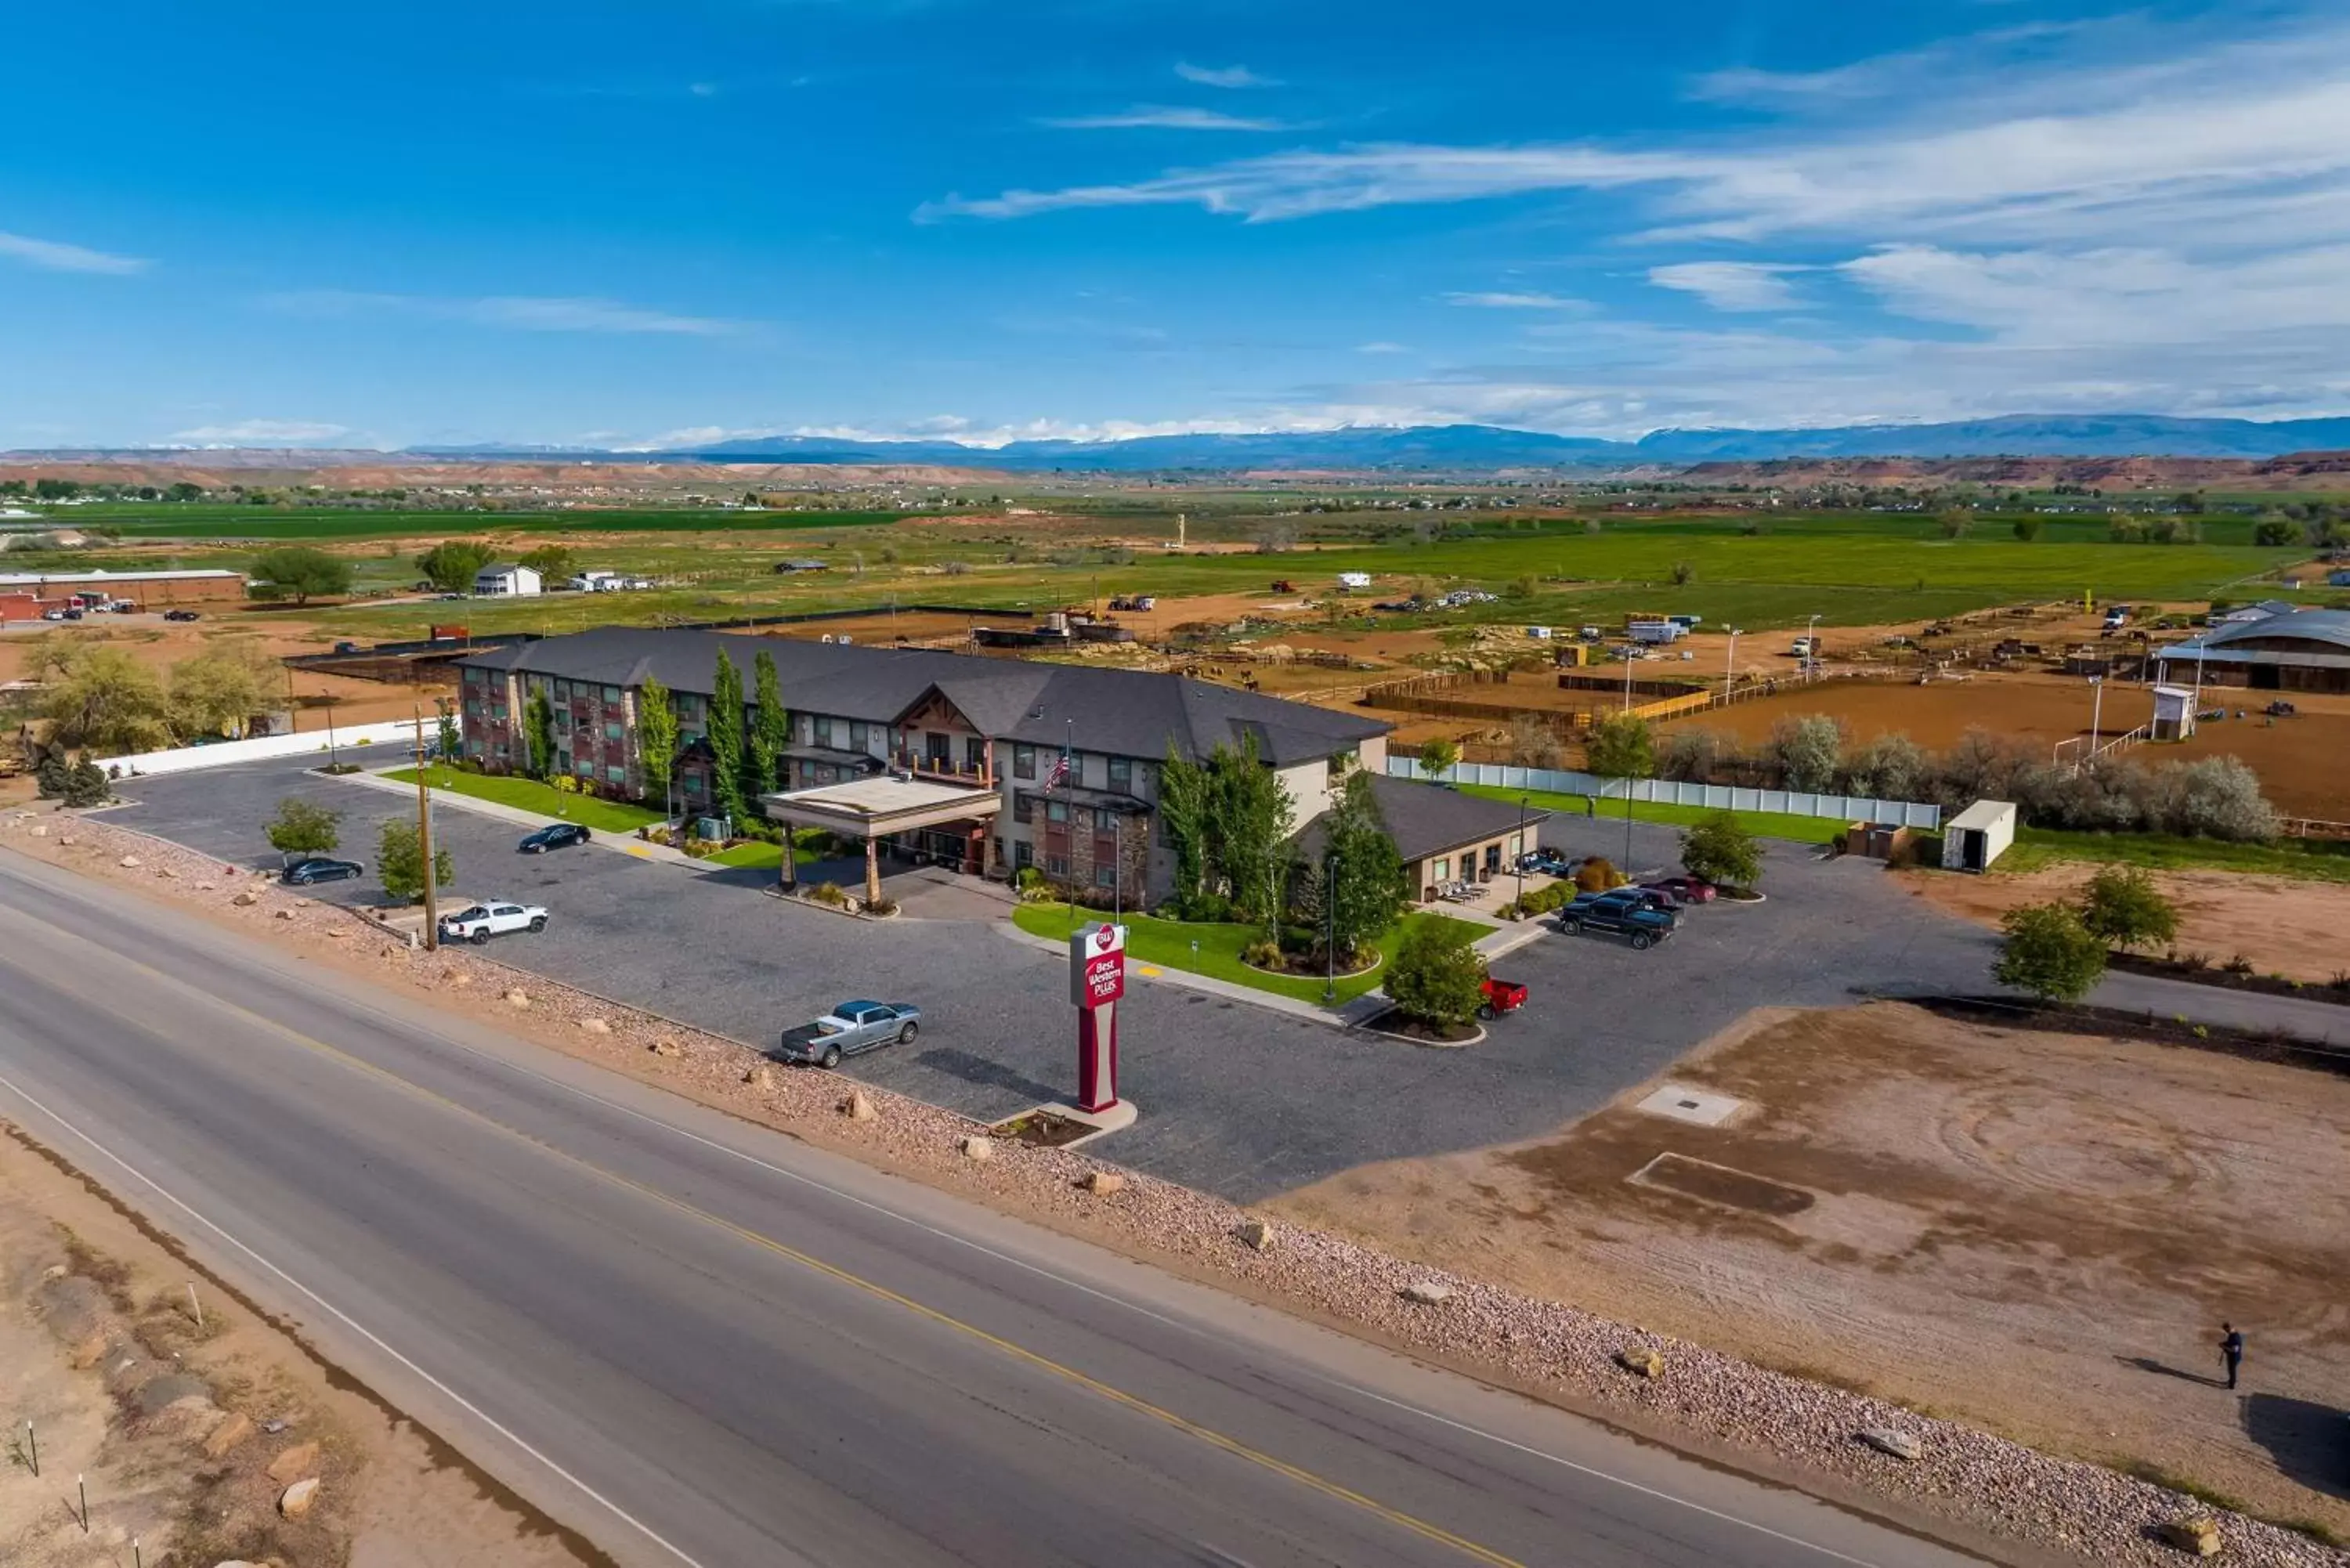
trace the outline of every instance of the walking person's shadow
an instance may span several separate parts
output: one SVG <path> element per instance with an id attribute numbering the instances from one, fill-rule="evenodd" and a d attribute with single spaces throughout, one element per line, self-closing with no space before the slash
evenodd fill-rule
<path id="1" fill-rule="evenodd" d="M 2147 1356 L 2116 1356 L 2117 1362 L 2148 1373 L 2168 1376 L 2212 1387 L 2226 1388 L 2226 1377 L 2203 1375 L 2173 1366 Z"/>

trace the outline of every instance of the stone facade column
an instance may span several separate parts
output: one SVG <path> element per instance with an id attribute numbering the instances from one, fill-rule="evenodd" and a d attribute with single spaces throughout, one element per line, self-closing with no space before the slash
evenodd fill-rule
<path id="1" fill-rule="evenodd" d="M 881 892 L 878 842 L 876 837 L 868 835 L 865 839 L 865 860 L 866 864 L 865 896 L 868 903 L 879 899 Z"/>

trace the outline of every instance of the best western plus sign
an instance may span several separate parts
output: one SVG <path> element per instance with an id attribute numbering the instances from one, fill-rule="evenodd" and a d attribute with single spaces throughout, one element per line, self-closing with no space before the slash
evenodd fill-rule
<path id="1" fill-rule="evenodd" d="M 1070 937 L 1070 972 L 1072 1002 L 1079 1010 L 1079 1087 L 1077 1108 L 1092 1114 L 1117 1106 L 1117 1004 L 1124 993 L 1125 927 L 1105 923 Z"/>

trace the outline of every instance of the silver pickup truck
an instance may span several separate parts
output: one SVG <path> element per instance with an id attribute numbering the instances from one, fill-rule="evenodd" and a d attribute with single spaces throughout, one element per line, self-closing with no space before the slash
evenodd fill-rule
<path id="1" fill-rule="evenodd" d="M 787 1062 L 812 1063 L 828 1068 L 837 1066 L 843 1057 L 892 1044 L 910 1043 L 920 1032 L 920 1009 L 909 1003 L 889 1003 L 859 1000 L 842 1002 L 820 1018 L 783 1032 L 777 1054 Z"/>

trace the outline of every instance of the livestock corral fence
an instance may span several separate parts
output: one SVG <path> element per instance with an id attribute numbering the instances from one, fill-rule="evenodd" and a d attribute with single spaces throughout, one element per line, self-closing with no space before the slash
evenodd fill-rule
<path id="1" fill-rule="evenodd" d="M 1931 803 L 1896 801 L 1809 792 L 1699 784 L 1658 779 L 1614 780 L 1575 771 L 1463 762 L 1434 776 L 1438 783 L 1620 799 L 1710 809 L 1771 813 L 1843 821 L 1901 826 L 1929 831 L 1939 828 L 1940 806 Z M 1386 762 L 1389 777 L 1425 778 L 1413 759 L 1392 755 Z"/>

